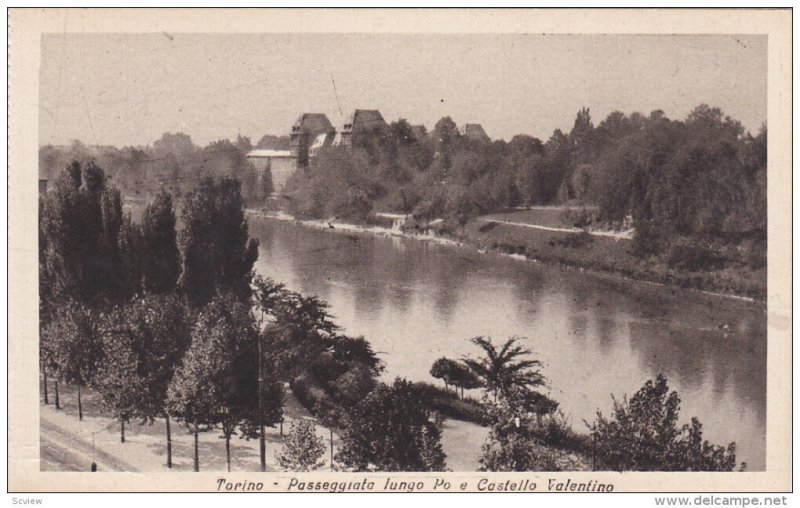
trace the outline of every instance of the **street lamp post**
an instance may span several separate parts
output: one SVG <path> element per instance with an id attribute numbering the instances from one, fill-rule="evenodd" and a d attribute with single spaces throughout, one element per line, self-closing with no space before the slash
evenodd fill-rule
<path id="1" fill-rule="evenodd" d="M 260 454 L 260 467 L 262 472 L 266 472 L 266 453 L 265 430 L 264 416 L 263 399 L 263 367 L 262 344 L 262 339 L 263 331 L 258 336 L 258 404 L 259 418 L 260 434 L 259 438 Z M 262 321 L 263 319 L 263 310 L 262 312 Z"/>

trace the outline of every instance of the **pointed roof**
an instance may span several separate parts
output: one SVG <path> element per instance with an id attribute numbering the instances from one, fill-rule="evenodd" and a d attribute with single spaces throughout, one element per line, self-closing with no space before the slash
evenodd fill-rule
<path id="1" fill-rule="evenodd" d="M 382 127 L 386 126 L 386 123 L 380 112 L 376 110 L 356 109 L 345 124 L 343 130 L 344 132 L 365 131 L 378 127 Z"/>
<path id="2" fill-rule="evenodd" d="M 477 141 L 491 142 L 491 138 L 487 135 L 481 124 L 471 124 L 467 123 L 462 131 L 465 138 L 472 140 Z"/>
<path id="3" fill-rule="evenodd" d="M 301 134 L 310 134 L 314 137 L 322 133 L 326 133 L 335 131 L 333 126 L 325 114 L 319 113 L 303 113 L 296 121 L 293 125 L 291 133 L 294 135 Z"/>

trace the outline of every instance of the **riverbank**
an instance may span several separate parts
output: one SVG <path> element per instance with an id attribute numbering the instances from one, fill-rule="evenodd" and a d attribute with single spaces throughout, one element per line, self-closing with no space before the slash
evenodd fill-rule
<path id="1" fill-rule="evenodd" d="M 766 302 L 766 268 L 758 270 L 728 268 L 706 272 L 684 272 L 669 268 L 665 264 L 646 261 L 632 254 L 630 232 L 612 233 L 600 231 L 589 233 L 546 225 L 536 226 L 503 221 L 495 216 L 474 218 L 458 230 L 448 228 L 446 223 L 439 221 L 432 227 L 418 228 L 403 228 L 372 224 L 356 224 L 337 221 L 297 219 L 285 212 L 248 209 L 247 215 L 297 223 L 311 228 L 346 234 L 364 234 L 388 237 L 400 237 L 450 246 L 468 247 L 483 253 L 493 253 L 531 262 L 539 262 L 576 270 L 591 272 L 625 280 L 666 287 L 687 289 L 710 295 L 759 303 Z"/>

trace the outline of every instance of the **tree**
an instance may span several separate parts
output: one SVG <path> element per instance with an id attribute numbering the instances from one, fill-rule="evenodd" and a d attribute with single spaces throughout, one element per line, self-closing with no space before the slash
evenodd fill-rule
<path id="1" fill-rule="evenodd" d="M 514 337 L 509 338 L 499 349 L 495 347 L 490 338 L 476 337 L 470 340 L 482 349 L 486 356 L 476 359 L 465 357 L 463 361 L 482 381 L 485 387 L 494 394 L 495 399 L 500 395 L 507 396 L 513 388 L 534 388 L 544 386 L 544 379 L 539 369 L 542 365 L 540 361 L 533 359 L 522 359 L 532 354 L 530 350 L 516 344 L 520 338 Z"/>
<path id="2" fill-rule="evenodd" d="M 606 418 L 598 411 L 596 420 L 590 428 L 600 464 L 612 470 L 624 471 L 731 471 L 736 467 L 735 444 L 730 442 L 727 448 L 711 444 L 702 439 L 702 426 L 696 418 L 681 427 L 677 427 L 680 399 L 676 391 L 669 392 L 666 378 L 659 374 L 655 380 L 648 380 L 644 385 L 629 401 L 626 397 L 622 402 L 614 401 L 614 412 L 610 418 Z"/>
<path id="3" fill-rule="evenodd" d="M 267 278 L 256 276 L 253 281 L 255 306 L 262 313 L 264 320 L 274 325 L 264 339 L 272 361 L 282 376 L 290 378 L 315 361 L 328 347 L 329 341 L 339 330 L 328 313 L 326 304 L 315 296 L 307 297 L 286 289 L 284 285 Z"/>
<path id="4" fill-rule="evenodd" d="M 116 309 L 101 327 L 100 335 L 103 346 L 104 358 L 98 369 L 94 385 L 103 398 L 104 404 L 120 423 L 120 442 L 125 443 L 125 425 L 142 410 L 147 395 L 146 372 L 139 368 L 139 357 L 137 353 L 139 337 L 134 330 L 126 329 L 123 321 L 124 313 Z"/>
<path id="5" fill-rule="evenodd" d="M 170 417 L 167 407 L 167 391 L 172 377 L 189 345 L 190 337 L 190 319 L 183 298 L 173 293 L 161 295 L 151 294 L 135 299 L 126 306 L 115 308 L 107 317 L 101 327 L 104 357 L 94 383 L 107 405 L 121 422 L 121 439 L 124 443 L 124 423 L 136 418 L 152 423 L 158 417 L 165 417 L 167 433 L 167 468 L 172 466 Z"/>
<path id="6" fill-rule="evenodd" d="M 291 425 L 287 438 L 283 442 L 282 449 L 278 457 L 278 463 L 284 469 L 290 471 L 308 472 L 317 469 L 323 465 L 324 461 L 320 460 L 326 451 L 323 439 L 316 434 L 316 427 L 311 420 L 299 420 Z"/>
<path id="7" fill-rule="evenodd" d="M 451 385 L 461 389 L 461 395 L 463 399 L 463 389 L 473 389 L 483 386 L 481 381 L 468 366 L 454 360 L 443 357 L 434 362 L 430 371 L 431 375 L 436 378 L 444 381 L 446 390 Z"/>
<path id="8" fill-rule="evenodd" d="M 120 283 L 128 295 L 140 294 L 142 292 L 143 278 L 143 271 L 145 262 L 151 263 L 160 261 L 146 260 L 143 245 L 141 227 L 136 223 L 132 221 L 130 214 L 127 214 L 120 229 L 118 240 L 121 266 L 120 271 L 116 276 L 120 278 Z"/>
<path id="9" fill-rule="evenodd" d="M 308 172 L 298 171 L 288 180 L 286 191 L 291 198 L 290 207 L 293 213 L 299 216 L 322 218 L 336 217 L 362 219 L 372 210 L 373 202 L 385 194 L 385 190 L 377 172 L 377 166 L 371 163 L 368 153 L 362 148 L 329 147 L 321 149 L 314 158 Z"/>
<path id="10" fill-rule="evenodd" d="M 336 459 L 355 471 L 443 471 L 445 466 L 445 456 L 441 447 L 441 432 L 431 420 L 431 414 L 420 394 L 408 381 L 397 379 L 392 386 L 381 384 L 351 410 L 345 420 L 341 450 L 336 455 Z"/>
<path id="11" fill-rule="evenodd" d="M 433 364 L 430 370 L 430 374 L 435 378 L 443 380 L 446 390 L 448 390 L 452 371 L 453 371 L 453 366 L 456 362 L 447 358 L 443 357 L 436 360 Z"/>
<path id="12" fill-rule="evenodd" d="M 102 350 L 97 325 L 98 316 L 96 312 L 77 302 L 69 300 L 60 304 L 54 313 L 50 321 L 42 331 L 42 341 L 54 368 L 57 379 L 77 385 L 78 399 L 78 410 L 79 420 L 83 419 L 83 412 L 81 396 L 81 388 L 89 384 L 93 379 L 100 359 Z"/>
<path id="13" fill-rule="evenodd" d="M 202 310 L 198 316 L 192 332 L 191 345 L 174 375 L 168 390 L 168 407 L 173 414 L 192 426 L 195 437 L 195 471 L 199 470 L 198 435 L 199 431 L 219 427 L 225 437 L 227 466 L 230 472 L 230 439 L 240 424 L 246 420 L 255 421 L 258 409 L 258 399 L 252 395 L 258 392 L 258 360 L 257 349 L 258 333 L 249 307 L 230 294 L 218 293 Z"/>
<path id="14" fill-rule="evenodd" d="M 75 160 L 57 179 L 52 192 L 48 193 L 44 199 L 40 217 L 44 247 L 40 254 L 43 259 L 40 278 L 47 283 L 43 286 L 50 293 L 43 297 L 49 301 L 71 298 L 90 307 L 103 308 L 125 301 L 129 295 L 122 286 L 117 275 L 121 269 L 118 236 L 123 223 L 120 192 L 107 184 L 107 179 L 104 171 L 91 161 L 84 166 Z"/>
<path id="15" fill-rule="evenodd" d="M 461 389 L 461 398 L 464 399 L 464 390 L 475 389 L 483 386 L 481 379 L 475 374 L 471 368 L 460 362 L 456 362 L 450 374 L 450 383 L 456 387 Z"/>
<path id="16" fill-rule="evenodd" d="M 144 284 L 144 289 L 150 292 L 161 293 L 169 291 L 175 288 L 180 272 L 180 261 L 175 226 L 176 220 L 171 195 L 162 189 L 156 195 L 153 201 L 145 208 L 141 221 L 141 234 Z"/>
<path id="17" fill-rule="evenodd" d="M 178 286 L 186 293 L 193 307 L 201 307 L 211 299 L 217 290 L 227 291 L 240 300 L 249 298 L 253 267 L 258 255 L 258 241 L 249 238 L 247 221 L 245 220 L 239 181 L 232 179 L 224 178 L 219 180 L 203 179 L 196 190 L 190 192 L 185 201 L 182 216 L 184 226 L 180 236 L 181 264 L 182 270 Z"/>
<path id="18" fill-rule="evenodd" d="M 266 134 L 257 142 L 256 147 L 258 149 L 264 149 L 287 150 L 290 148 L 290 140 L 288 136 L 277 136 Z"/>
<path id="19" fill-rule="evenodd" d="M 592 160 L 594 156 L 596 133 L 591 118 L 589 109 L 584 107 L 578 112 L 572 129 L 569 135 L 573 150 L 573 162 L 574 166 L 581 164 L 587 163 Z"/>
<path id="20" fill-rule="evenodd" d="M 435 156 L 440 158 L 445 175 L 448 173 L 452 165 L 452 157 L 454 152 L 458 150 L 461 139 L 461 135 L 454 121 L 449 116 L 441 118 L 435 125 L 433 132 L 433 137 L 435 148 Z"/>

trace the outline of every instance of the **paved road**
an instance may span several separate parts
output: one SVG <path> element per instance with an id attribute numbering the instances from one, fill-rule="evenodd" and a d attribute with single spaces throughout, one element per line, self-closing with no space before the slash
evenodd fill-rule
<path id="1" fill-rule="evenodd" d="M 92 443 L 60 427 L 51 421 L 47 420 L 46 416 L 42 413 L 40 423 L 40 457 L 42 470 L 57 471 L 90 471 L 92 460 L 96 463 L 99 471 L 121 471 L 134 472 L 138 470 L 129 464 L 97 448 L 93 449 Z"/>

